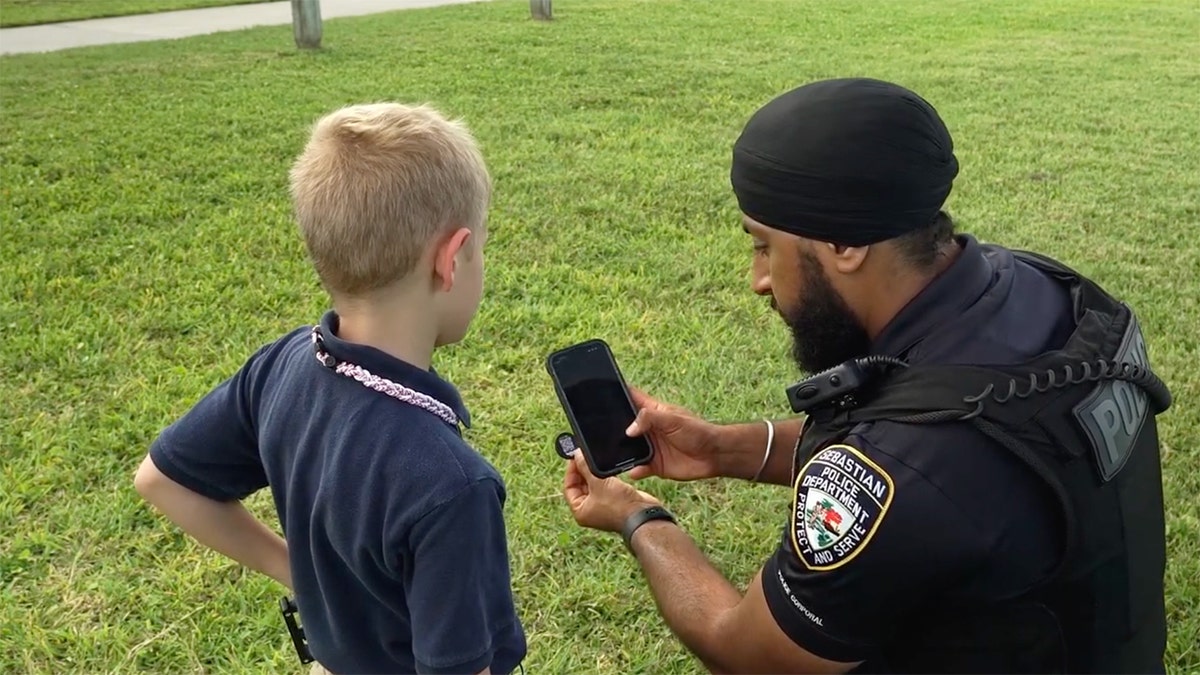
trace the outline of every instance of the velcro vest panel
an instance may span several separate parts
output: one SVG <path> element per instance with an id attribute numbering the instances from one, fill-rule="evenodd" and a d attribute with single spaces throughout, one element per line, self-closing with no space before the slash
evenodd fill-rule
<path id="1" fill-rule="evenodd" d="M 1013 672 L 1159 672 L 1166 635 L 1161 581 L 1165 562 L 1161 472 L 1155 416 L 1170 407 L 1170 393 L 1150 370 L 1143 336 L 1134 313 L 1093 283 L 1053 260 L 1021 251 L 1017 256 L 1069 285 L 1076 327 L 1065 346 L 1022 364 L 990 367 L 917 365 L 897 369 L 854 392 L 857 405 L 844 409 L 829 407 L 811 410 L 794 457 L 794 472 L 818 450 L 844 439 L 858 423 L 882 420 L 904 424 L 970 423 L 1016 456 L 1039 476 L 1058 501 L 1063 538 L 1059 564 L 1040 588 L 1001 606 L 947 610 L 944 631 L 929 626 L 899 642 L 904 646 L 888 656 L 892 669 L 904 670 L 976 672 L 979 668 Z"/>

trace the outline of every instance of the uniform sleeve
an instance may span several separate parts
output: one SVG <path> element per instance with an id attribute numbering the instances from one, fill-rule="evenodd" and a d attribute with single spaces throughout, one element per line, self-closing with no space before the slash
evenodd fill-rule
<path id="1" fill-rule="evenodd" d="M 917 607 L 984 557 L 988 544 L 983 535 L 944 494 L 913 469 L 852 437 L 848 442 L 821 450 L 797 472 L 791 512 L 779 547 L 763 569 L 762 584 L 769 609 L 782 630 L 800 646 L 821 657 L 836 661 L 855 661 L 869 658 L 901 621 L 911 621 Z"/>
<path id="2" fill-rule="evenodd" d="M 267 485 L 267 478 L 259 455 L 254 422 L 252 396 L 259 388 L 256 381 L 265 348 L 254 355 L 238 372 L 211 391 L 184 415 L 165 429 L 151 445 L 150 456 L 155 465 L 163 474 L 187 488 L 211 499 L 222 501 L 242 499 Z"/>
<path id="3" fill-rule="evenodd" d="M 473 482 L 454 498 L 421 518 L 410 531 L 413 573 L 406 581 L 413 636 L 413 649 L 419 673 L 475 673 L 491 665 L 498 651 L 510 645 L 511 637 L 520 633 L 512 595 L 507 543 L 502 508 L 503 488 L 491 479 Z"/>

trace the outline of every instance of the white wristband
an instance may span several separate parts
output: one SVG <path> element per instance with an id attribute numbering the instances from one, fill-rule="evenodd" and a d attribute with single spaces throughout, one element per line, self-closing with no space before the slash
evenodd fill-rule
<path id="1" fill-rule="evenodd" d="M 768 427 L 768 438 L 762 463 L 758 471 L 752 479 L 753 482 L 758 482 L 769 461 L 775 433 L 775 429 L 773 424 L 770 420 L 763 418 Z"/>

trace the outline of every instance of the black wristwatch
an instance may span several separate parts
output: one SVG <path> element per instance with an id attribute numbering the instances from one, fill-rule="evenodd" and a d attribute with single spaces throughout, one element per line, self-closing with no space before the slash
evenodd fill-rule
<path id="1" fill-rule="evenodd" d="M 673 515 L 665 508 L 660 506 L 650 506 L 632 514 L 626 519 L 621 532 L 622 538 L 626 547 L 632 552 L 631 540 L 634 533 L 639 527 L 648 522 L 654 520 L 667 520 L 673 523 L 677 522 Z"/>

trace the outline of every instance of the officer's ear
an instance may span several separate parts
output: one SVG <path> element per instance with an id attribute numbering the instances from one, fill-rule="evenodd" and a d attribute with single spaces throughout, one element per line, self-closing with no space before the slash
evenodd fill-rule
<path id="1" fill-rule="evenodd" d="M 823 242 L 818 245 L 817 255 L 824 258 L 824 264 L 842 274 L 852 274 L 860 271 L 865 265 L 871 246 L 847 246 L 833 243 Z"/>

